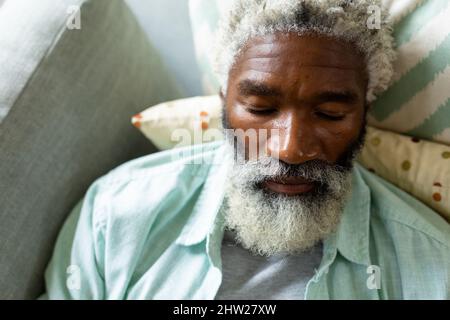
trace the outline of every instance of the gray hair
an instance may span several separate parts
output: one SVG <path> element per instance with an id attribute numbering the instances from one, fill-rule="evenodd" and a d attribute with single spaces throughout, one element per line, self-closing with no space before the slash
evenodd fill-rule
<path id="1" fill-rule="evenodd" d="M 395 58 L 394 43 L 392 35 L 392 29 L 386 18 L 386 14 L 382 9 L 380 0 L 235 0 L 231 10 L 222 21 L 220 25 L 216 50 L 216 68 L 220 81 L 223 93 L 226 93 L 229 73 L 241 51 L 249 40 L 254 37 L 270 35 L 279 32 L 293 32 L 301 35 L 311 33 L 340 39 L 354 44 L 365 57 L 366 69 L 369 81 L 366 97 L 366 101 L 370 103 L 389 86 L 393 73 L 393 62 Z M 381 15 L 380 28 L 369 28 L 367 24 L 371 15 L 369 10 L 370 6 L 377 6 L 380 10 Z"/>

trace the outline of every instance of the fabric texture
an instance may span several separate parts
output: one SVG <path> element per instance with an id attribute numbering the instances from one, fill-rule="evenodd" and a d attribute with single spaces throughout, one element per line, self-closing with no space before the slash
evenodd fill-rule
<path id="1" fill-rule="evenodd" d="M 358 159 L 363 166 L 417 198 L 435 210 L 450 222 L 450 147 L 446 145 L 418 139 L 368 126 L 366 142 Z M 221 131 L 221 118 L 222 104 L 219 96 L 205 96 L 178 100 L 164 103 L 149 108 L 133 117 L 132 121 L 137 128 L 161 150 L 223 139 L 223 135 Z"/>
<path id="2" fill-rule="evenodd" d="M 450 54 L 450 18 L 450 2 L 446 0 L 406 0 L 402 1 L 382 0 L 394 21 L 394 35 L 397 46 L 398 57 L 394 65 L 395 73 L 391 87 L 375 101 L 370 113 L 369 124 L 376 127 L 420 138 L 450 145 L 450 89 Z M 218 92 L 219 88 L 213 65 L 213 53 L 211 49 L 220 17 L 228 10 L 232 1 L 210 0 L 190 0 L 190 12 L 197 55 L 203 75 L 206 95 Z"/>
<path id="3" fill-rule="evenodd" d="M 284 255 L 280 254 L 270 257 L 265 257 L 254 255 L 235 242 L 235 234 L 229 230 L 225 230 L 221 249 L 222 261 L 222 280 L 221 285 L 215 299 L 218 300 L 262 300 L 266 299 L 279 300 L 303 300 L 305 295 L 307 283 L 314 275 L 321 262 L 322 256 L 322 245 L 320 243 L 310 250 L 300 254 L 292 255 Z"/>
<path id="4" fill-rule="evenodd" d="M 54 299 L 214 299 L 222 282 L 222 269 L 221 250 L 224 231 L 224 219 L 221 209 L 231 160 L 223 141 L 175 149 L 143 157 L 123 165 L 96 181 L 88 190 L 82 202 L 76 206 L 61 232 L 51 261 L 46 271 L 47 298 Z M 305 299 L 450 299 L 450 226 L 436 213 L 409 195 L 356 164 L 352 176 L 352 192 L 346 204 L 338 230 L 323 242 L 323 257 L 315 275 L 307 282 Z M 68 280 L 67 267 L 73 271 Z"/>
<path id="5" fill-rule="evenodd" d="M 51 47 L 56 38 L 59 37 L 70 17 L 68 12 L 71 5 L 80 6 L 85 0 L 64 0 L 60 1 L 46 0 L 40 1 L 40 5 L 29 5 L 34 1 L 24 0 L 9 0 L 4 2 L 0 8 L 0 61 L 0 123 L 2 122 L 24 89 L 30 78 Z M 52 15 L 47 13 L 52 9 Z"/>
<path id="6" fill-rule="evenodd" d="M 161 64 L 161 60 L 122 0 L 101 0 L 87 1 L 45 0 L 41 1 L 7 0 L 0 9 L 0 70 L 7 70 L 6 75 L 0 72 L 0 102 L 10 110 L 0 125 L 0 299 L 36 298 L 43 290 L 43 273 L 62 222 L 92 181 L 112 168 L 128 160 L 155 151 L 154 147 L 131 127 L 128 119 L 145 105 L 178 98 L 177 86 Z M 81 29 L 68 30 L 66 26 L 68 5 L 80 4 Z M 16 20 L 11 26 L 3 27 L 4 22 Z M 3 19 L 6 13 L 11 17 Z"/>

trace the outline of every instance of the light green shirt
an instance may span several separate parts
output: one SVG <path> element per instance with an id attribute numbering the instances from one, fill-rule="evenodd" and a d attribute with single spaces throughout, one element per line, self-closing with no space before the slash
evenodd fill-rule
<path id="1" fill-rule="evenodd" d="M 221 284 L 221 246 L 223 235 L 223 217 L 220 209 L 223 199 L 228 166 L 224 164 L 225 152 L 222 143 L 214 143 L 167 151 L 140 158 L 124 164 L 96 181 L 88 190 L 83 200 L 74 209 L 61 231 L 50 263 L 46 271 L 46 297 L 53 299 L 214 299 Z M 314 277 L 308 281 L 305 299 L 450 299 L 450 227 L 443 218 L 417 200 L 356 164 L 354 169 L 352 193 L 346 205 L 338 231 L 324 241 L 322 261 Z"/>

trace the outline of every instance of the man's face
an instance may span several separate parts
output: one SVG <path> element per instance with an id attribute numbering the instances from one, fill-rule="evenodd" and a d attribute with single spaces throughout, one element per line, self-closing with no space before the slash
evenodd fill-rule
<path id="1" fill-rule="evenodd" d="M 226 100 L 226 114 L 229 126 L 234 129 L 279 129 L 278 142 L 273 143 L 269 137 L 266 146 L 268 155 L 274 155 L 282 161 L 289 164 L 299 164 L 316 159 L 332 163 L 338 163 L 352 143 L 358 139 L 365 118 L 365 97 L 367 82 L 365 75 L 364 60 L 356 51 L 352 45 L 335 40 L 321 37 L 299 36 L 293 34 L 283 35 L 282 34 L 253 39 L 239 57 L 229 78 Z"/>
<path id="2" fill-rule="evenodd" d="M 336 224 L 338 212 L 341 211 L 348 175 L 353 157 L 362 140 L 365 123 L 365 99 L 367 84 L 364 59 L 351 44 L 323 37 L 288 34 L 278 34 L 252 39 L 241 52 L 229 76 L 227 91 L 224 99 L 224 126 L 229 129 L 265 129 L 268 138 L 257 142 L 271 162 L 277 161 L 281 167 L 274 173 L 268 173 L 263 164 L 237 166 L 231 180 L 235 182 L 230 197 L 229 224 L 236 230 L 244 245 L 260 253 L 269 254 L 280 251 L 296 251 L 309 246 L 324 234 L 309 234 L 320 229 L 326 229 L 323 223 Z M 308 227 L 308 234 L 303 234 L 304 241 L 292 239 L 276 240 L 276 231 L 283 228 L 283 220 L 291 225 L 294 219 L 301 226 L 291 231 L 298 234 Z M 269 234 L 273 231 L 274 242 L 271 248 L 261 248 L 264 239 L 255 239 L 262 230 Z M 244 149 L 240 151 L 245 159 L 249 160 L 248 143 L 247 139 Z M 336 211 L 333 217 L 322 216 L 323 210 Z M 269 221 L 269 214 L 273 219 L 271 224 L 261 225 L 257 231 L 255 224 Z M 233 213 L 233 198 L 236 206 L 242 211 Z M 271 134 L 272 129 L 278 129 L 278 135 Z M 315 221 L 323 225 L 310 225 Z M 249 216 L 254 208 L 254 217 Z M 246 211 L 242 210 L 247 205 Z"/>

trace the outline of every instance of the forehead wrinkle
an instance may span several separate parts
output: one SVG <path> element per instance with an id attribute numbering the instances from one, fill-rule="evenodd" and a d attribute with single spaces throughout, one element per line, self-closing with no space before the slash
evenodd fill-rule
<path id="1" fill-rule="evenodd" d="M 287 64 L 291 65 L 296 62 L 291 57 L 298 57 L 300 61 L 300 66 L 305 66 L 329 68 L 333 68 L 345 70 L 363 68 L 364 66 L 355 63 L 361 55 L 357 49 L 350 43 L 346 42 L 344 43 L 338 42 L 334 39 L 325 37 L 320 38 L 307 36 L 285 35 L 280 34 L 275 36 L 269 36 L 251 39 L 244 48 L 236 62 L 255 61 L 261 61 L 273 59 L 278 59 Z M 304 45 L 305 41 L 312 41 L 314 43 L 321 41 L 319 50 L 313 46 L 309 47 Z M 354 57 L 354 59 L 338 59 L 343 56 Z M 313 61 L 303 61 L 304 59 Z"/>
<path id="2" fill-rule="evenodd" d="M 251 66 L 250 68 L 254 68 L 254 65 L 260 63 L 261 65 L 257 67 L 274 67 L 285 64 L 289 69 L 293 67 L 306 68 L 324 68 L 346 70 L 356 70 L 360 69 L 360 66 L 353 64 L 349 64 L 336 61 L 330 61 L 326 64 L 318 62 L 313 62 L 303 61 L 300 59 L 285 59 L 282 54 L 278 54 L 271 56 L 265 56 L 241 57 L 240 61 L 237 61 L 237 65 L 241 65 L 245 66 L 247 64 Z M 273 70 L 274 68 L 270 68 Z"/>
<path id="3" fill-rule="evenodd" d="M 274 42 L 270 44 L 252 44 L 245 50 L 242 52 L 249 54 L 254 54 L 266 58 L 275 57 L 285 53 L 287 51 L 294 51 L 296 54 L 301 51 L 297 45 L 289 50 L 286 50 L 286 43 L 292 44 L 294 42 L 290 41 L 274 41 Z M 314 48 L 307 48 L 308 53 L 316 51 L 320 53 L 327 52 L 336 54 L 341 55 L 347 55 L 350 53 L 355 56 L 359 54 L 357 50 L 350 50 L 350 48 L 338 48 L 332 45 L 328 46 L 324 46 L 319 50 L 314 50 Z"/>
<path id="4" fill-rule="evenodd" d="M 253 58 L 242 61 L 242 68 L 244 72 L 248 71 L 264 73 L 269 74 L 275 74 L 283 71 L 283 69 L 286 69 L 286 72 L 293 71 L 293 66 L 296 68 L 298 73 L 305 72 L 310 72 L 312 71 L 307 69 L 333 69 L 345 71 L 357 71 L 359 67 L 355 66 L 348 66 L 328 65 L 310 64 L 299 62 L 297 64 L 293 63 L 289 63 L 289 66 L 284 68 L 276 66 L 280 64 L 279 62 L 274 63 L 270 63 L 270 61 L 264 61 L 263 63 L 255 65 L 255 64 L 251 62 L 256 62 L 260 60 L 259 58 Z M 264 58 L 263 60 L 269 60 Z M 307 70 L 301 70 L 305 68 Z"/>

